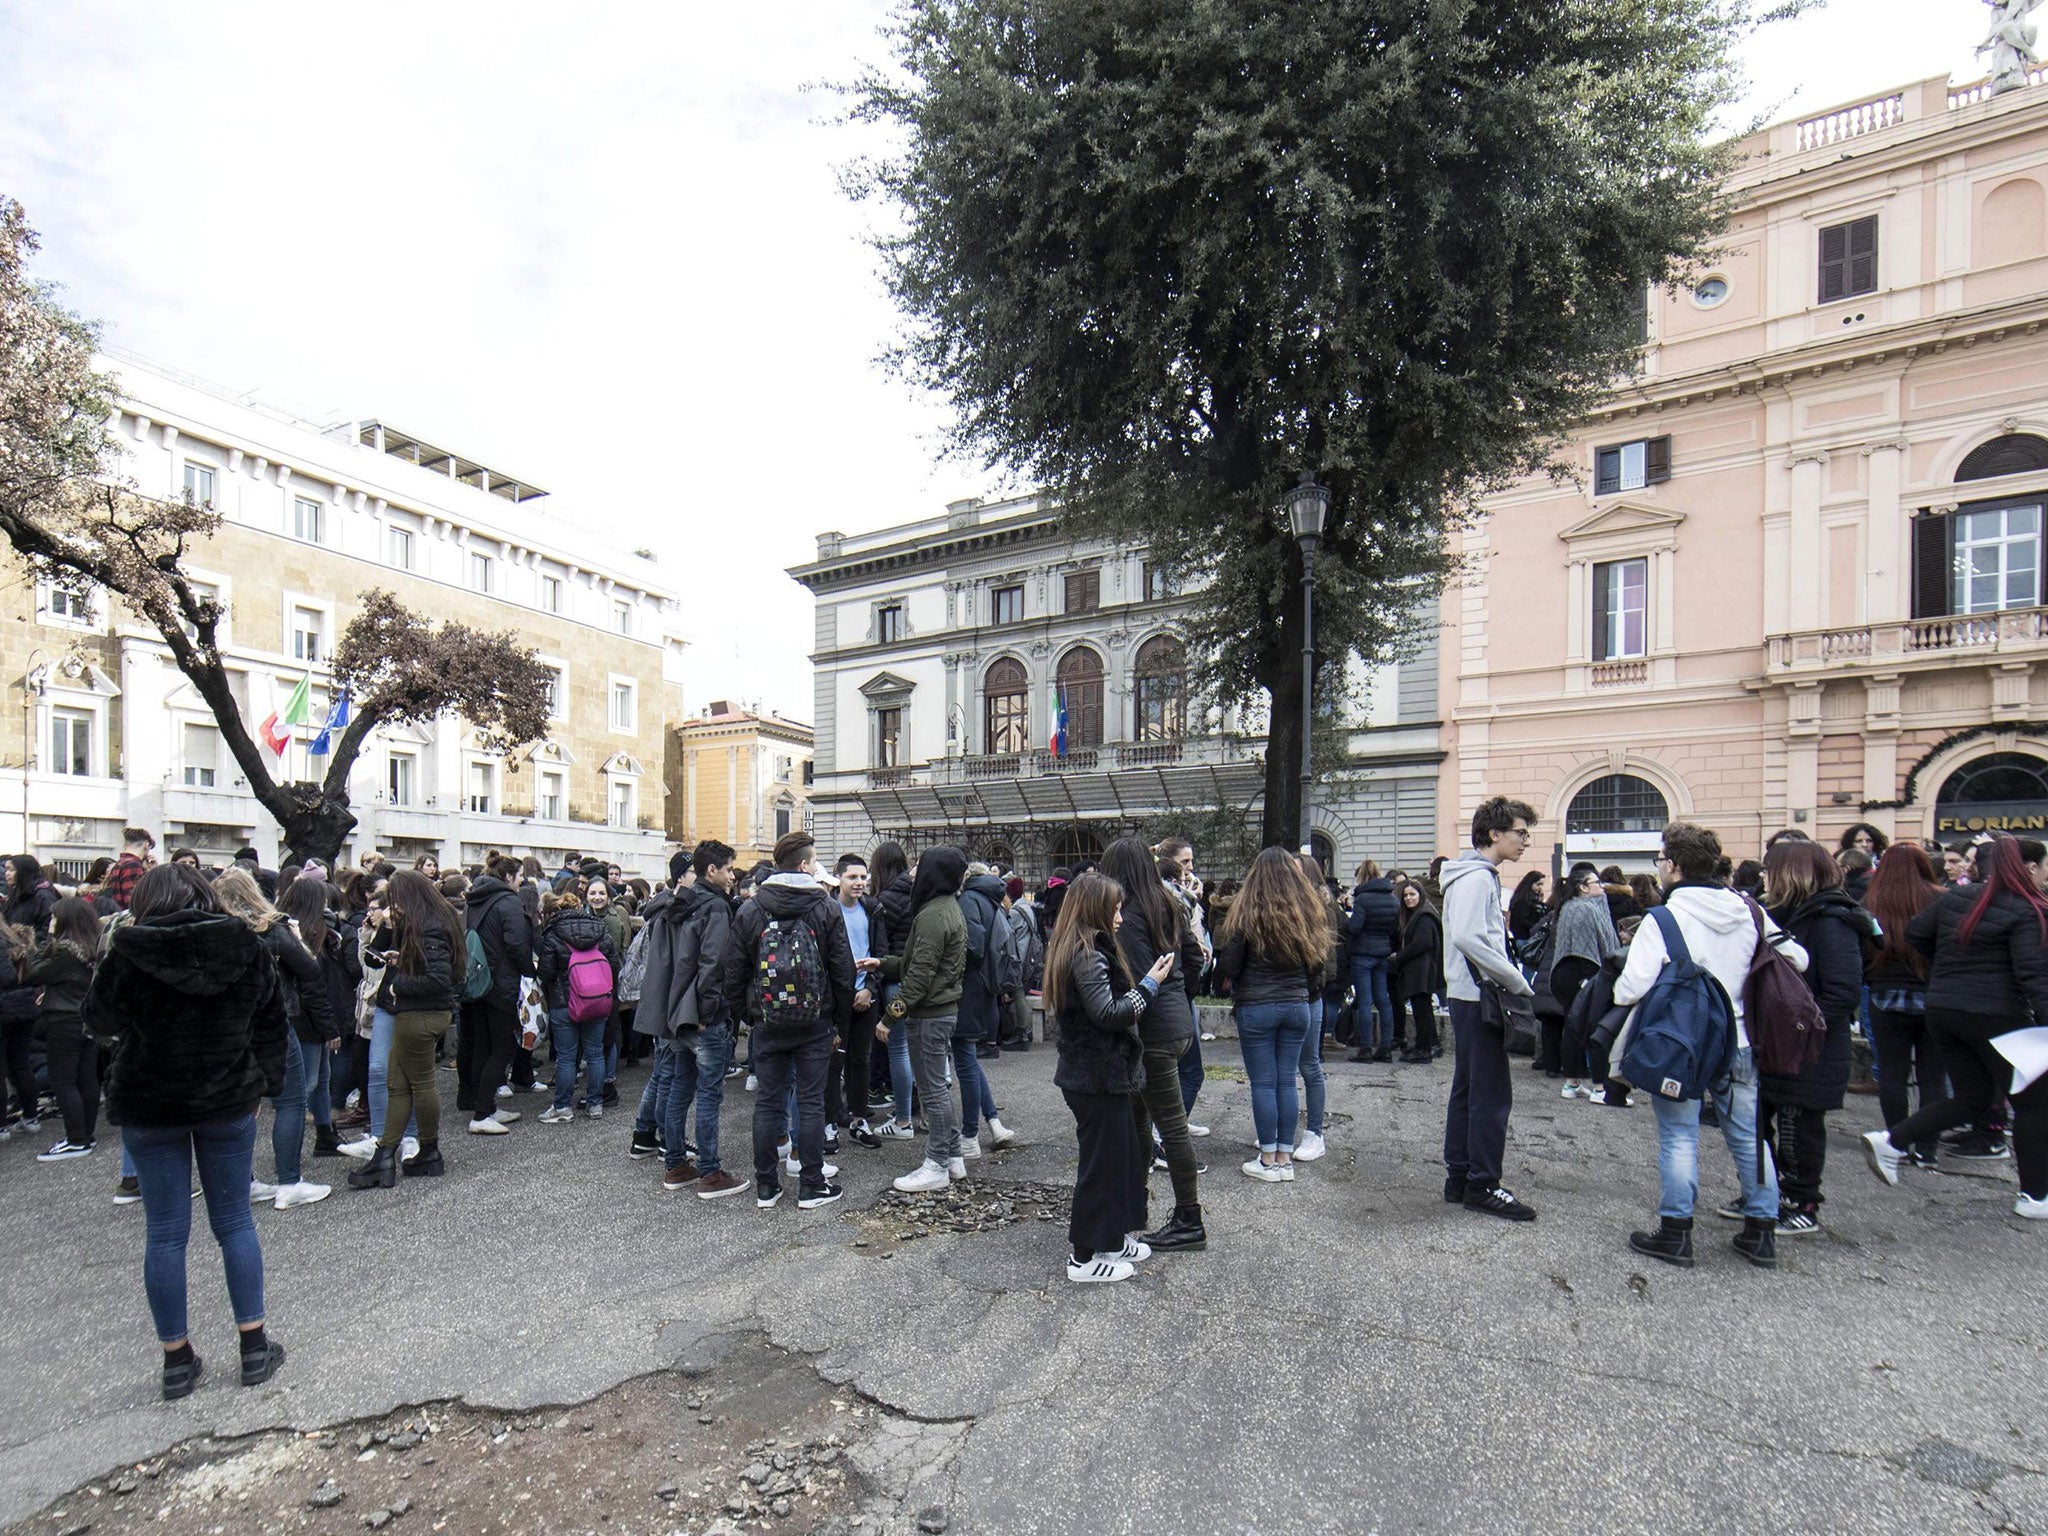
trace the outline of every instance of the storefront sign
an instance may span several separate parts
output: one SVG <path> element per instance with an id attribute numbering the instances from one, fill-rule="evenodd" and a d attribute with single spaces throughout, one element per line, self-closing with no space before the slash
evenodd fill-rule
<path id="1" fill-rule="evenodd" d="M 2001 831 L 2016 834 L 2038 834 L 2048 830 L 2048 802 L 2036 801 L 1954 803 L 1936 806 L 1935 829 L 1936 837 L 1992 831 Z"/>

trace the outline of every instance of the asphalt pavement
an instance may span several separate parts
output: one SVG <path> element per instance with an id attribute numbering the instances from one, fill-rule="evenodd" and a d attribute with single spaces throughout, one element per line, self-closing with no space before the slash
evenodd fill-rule
<path id="1" fill-rule="evenodd" d="M 1781 1241 L 1782 1267 L 1762 1274 L 1737 1258 L 1710 1207 L 1735 1187 L 1717 1138 L 1705 1143 L 1698 1268 L 1681 1272 L 1631 1254 L 1626 1232 L 1654 1221 L 1655 1143 L 1650 1109 L 1608 1110 L 1568 1100 L 1519 1061 L 1506 1182 L 1541 1213 L 1522 1227 L 1443 1205 L 1438 1149 L 1449 1066 L 1353 1066 L 1330 1064 L 1331 1155 L 1285 1186 L 1245 1179 L 1250 1099 L 1242 1081 L 1210 1080 L 1199 1102 L 1210 1251 L 1154 1259 L 1128 1284 L 1085 1288 L 1063 1280 L 1063 1230 L 1048 1222 L 860 1248 L 858 1213 L 920 1155 L 916 1143 L 842 1154 L 842 1204 L 813 1214 L 663 1193 L 658 1162 L 627 1159 L 631 1112 L 543 1127 L 534 1095 L 510 1136 L 449 1139 L 449 1175 L 281 1213 L 259 1209 L 273 1332 L 291 1355 L 272 1385 L 245 1392 L 220 1373 L 183 1403 L 161 1404 L 140 1278 L 143 1211 L 109 1204 L 118 1153 L 41 1166 L 23 1137 L 0 1147 L 0 1479 L 0 1525 L 28 1514 L 81 1482 L 198 1434 L 316 1426 L 438 1398 L 511 1409 L 581 1401 L 638 1374 L 723 1353 L 736 1337 L 762 1335 L 894 1412 L 860 1464 L 908 1509 L 943 1502 L 956 1532 L 1557 1532 L 2036 1532 L 2048 1529 L 2048 1228 L 2013 1218 L 2010 1164 L 1878 1185 L 1857 1154 L 1876 1101 L 1857 1097 L 1833 1120 L 1823 1235 Z M 988 1064 L 1018 1147 L 970 1165 L 981 1182 L 1071 1180 L 1074 1138 L 1043 1047 Z M 217 1256 L 198 1210 L 190 1264 L 195 1345 L 229 1365 L 231 1326 Z M 731 1083 L 722 1127 L 727 1157 L 744 1168 L 752 1098 Z M 1209 1045 L 1212 1069 L 1236 1066 L 1228 1040 Z M 1164 1176 L 1153 1180 L 1155 1221 L 1171 1207 Z"/>

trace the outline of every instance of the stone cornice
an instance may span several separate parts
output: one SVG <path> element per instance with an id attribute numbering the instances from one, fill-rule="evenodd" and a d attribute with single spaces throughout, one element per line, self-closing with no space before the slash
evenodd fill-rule
<path id="1" fill-rule="evenodd" d="M 903 570 L 942 567 L 969 557 L 1044 540 L 1057 532 L 1058 514 L 1048 513 L 1012 524 L 905 541 L 849 555 L 788 568 L 786 573 L 815 593 L 860 584 Z"/>

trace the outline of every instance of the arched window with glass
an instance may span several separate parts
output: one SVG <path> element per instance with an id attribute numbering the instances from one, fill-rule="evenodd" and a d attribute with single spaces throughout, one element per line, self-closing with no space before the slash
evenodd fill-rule
<path id="1" fill-rule="evenodd" d="M 1028 677 L 1022 664 L 1011 658 L 1003 658 L 994 663 L 984 676 L 984 751 L 989 754 L 1019 753 L 1029 749 Z"/>
<path id="2" fill-rule="evenodd" d="M 1087 646 L 1078 646 L 1060 660 L 1057 672 L 1058 701 L 1064 707 L 1066 724 L 1066 744 L 1069 749 L 1099 747 L 1104 740 L 1104 668 L 1099 654 Z"/>
<path id="3" fill-rule="evenodd" d="M 1187 733 L 1187 670 L 1185 649 L 1179 640 L 1163 634 L 1147 641 L 1137 652 L 1134 670 L 1134 711 L 1135 739 L 1140 742 L 1180 741 Z"/>

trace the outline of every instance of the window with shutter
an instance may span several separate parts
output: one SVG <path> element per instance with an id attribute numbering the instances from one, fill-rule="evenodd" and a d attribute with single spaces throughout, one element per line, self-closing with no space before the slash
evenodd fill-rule
<path id="1" fill-rule="evenodd" d="M 1848 223 L 1824 228 L 1819 233 L 1819 269 L 1818 302 L 1824 304 L 1877 291 L 1878 217 L 1871 215 Z"/>
<path id="2" fill-rule="evenodd" d="M 1620 448 L 1607 448 L 1596 451 L 1595 495 L 1614 494 L 1620 490 Z"/>
<path id="3" fill-rule="evenodd" d="M 1655 484 L 1665 482 L 1671 478 L 1671 440 L 1668 435 L 1648 440 L 1645 445 L 1646 467 L 1645 484 Z"/>
<path id="4" fill-rule="evenodd" d="M 1912 611 L 1915 618 L 1942 617 L 1950 612 L 1953 559 L 1953 525 L 1950 515 L 1923 511 L 1912 520 Z"/>
<path id="5" fill-rule="evenodd" d="M 1595 457 L 1595 495 L 1607 495 L 1640 489 L 1647 485 L 1668 481 L 1671 477 L 1671 441 L 1669 435 L 1598 448 Z"/>

